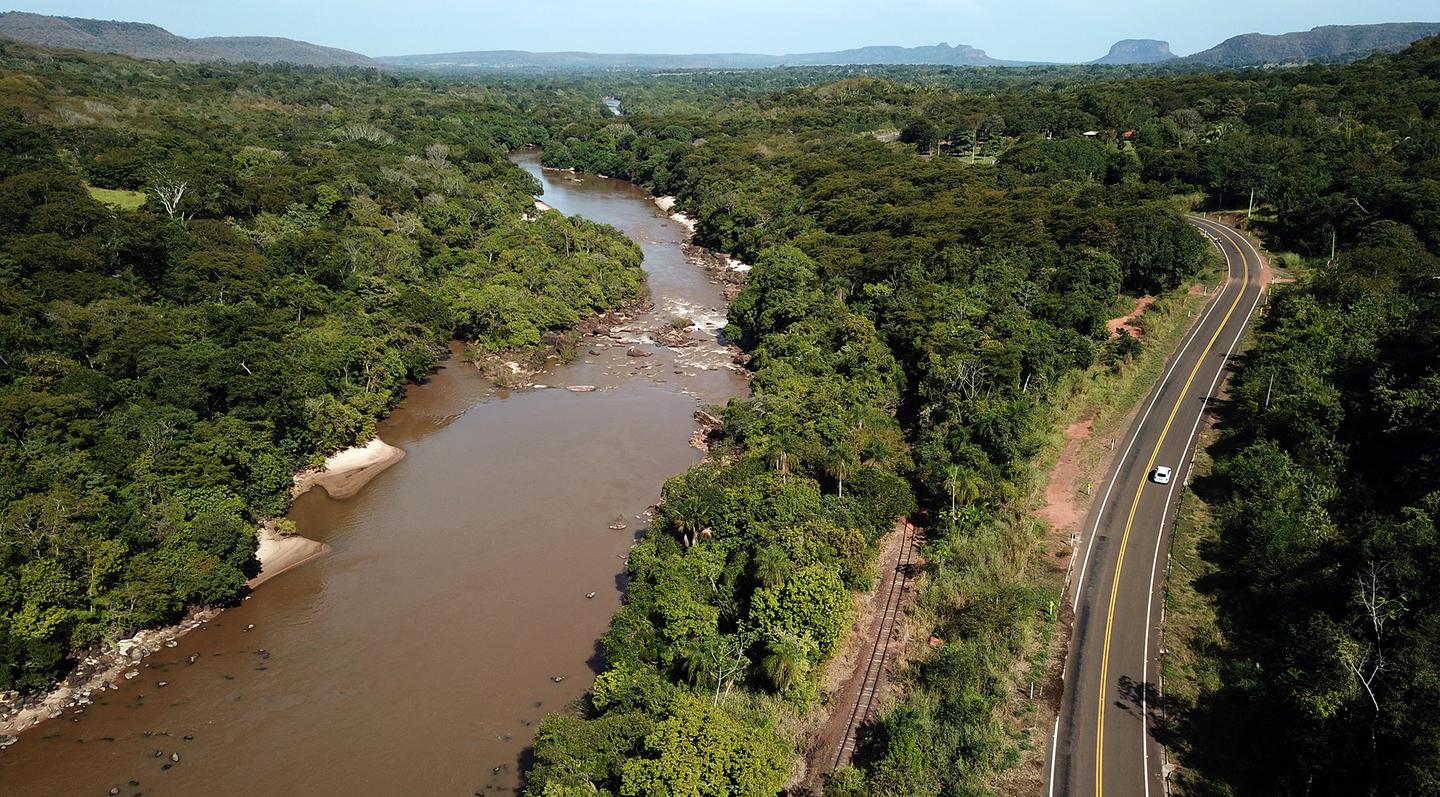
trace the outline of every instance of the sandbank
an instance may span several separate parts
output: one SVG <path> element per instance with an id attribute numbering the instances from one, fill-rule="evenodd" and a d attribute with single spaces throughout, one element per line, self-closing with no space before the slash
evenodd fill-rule
<path id="1" fill-rule="evenodd" d="M 386 443 L 377 436 L 365 445 L 349 448 L 331 455 L 319 469 L 308 469 L 296 475 L 291 495 L 298 497 L 316 486 L 321 486 L 333 499 L 345 499 L 353 496 L 371 480 L 405 456 L 404 450 Z"/>

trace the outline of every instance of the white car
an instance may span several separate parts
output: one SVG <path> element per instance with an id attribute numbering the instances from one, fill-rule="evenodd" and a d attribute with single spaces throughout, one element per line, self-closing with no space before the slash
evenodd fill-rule
<path id="1" fill-rule="evenodd" d="M 1172 471 L 1170 467 L 1164 466 L 1157 466 L 1151 475 L 1151 479 L 1158 484 L 1168 484 L 1171 479 Z"/>

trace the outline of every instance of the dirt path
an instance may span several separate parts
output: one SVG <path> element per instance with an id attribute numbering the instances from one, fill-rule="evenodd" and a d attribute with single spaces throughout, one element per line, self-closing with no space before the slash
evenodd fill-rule
<path id="1" fill-rule="evenodd" d="M 1109 334 L 1113 338 L 1125 333 L 1137 338 L 1142 336 L 1142 331 L 1135 323 L 1155 301 L 1156 297 L 1152 296 L 1143 296 L 1137 299 L 1131 312 L 1124 316 L 1108 320 L 1106 324 Z"/>
<path id="2" fill-rule="evenodd" d="M 1093 416 L 1070 425 L 1065 432 L 1066 444 L 1057 462 L 1048 475 L 1044 496 L 1044 503 L 1037 514 L 1051 525 L 1052 529 L 1067 533 L 1077 529 L 1084 515 L 1089 502 L 1077 500 L 1077 494 L 1084 490 L 1088 498 L 1088 485 L 1079 484 L 1082 472 L 1082 446 L 1092 435 Z"/>
<path id="3" fill-rule="evenodd" d="M 839 662 L 843 681 L 835 693 L 829 717 L 811 742 L 806 753 L 806 774 L 800 792 L 820 793 L 823 775 L 850 761 L 859 727 L 874 716 L 886 700 L 891 679 L 906 644 L 906 625 L 902 620 L 914 596 L 912 576 L 919 563 L 919 545 L 917 531 L 909 521 L 901 520 L 878 561 L 880 576 L 875 589 L 865 597 L 865 605 L 860 612 L 844 657 Z"/>

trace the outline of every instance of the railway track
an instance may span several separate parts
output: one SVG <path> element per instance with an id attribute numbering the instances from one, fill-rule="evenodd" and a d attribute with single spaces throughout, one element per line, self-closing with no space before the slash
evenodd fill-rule
<path id="1" fill-rule="evenodd" d="M 910 576 L 910 566 L 917 556 L 916 528 L 907 520 L 904 524 L 896 565 L 884 590 L 885 598 L 879 627 L 875 635 L 865 668 L 863 680 L 854 705 L 850 711 L 844 738 L 837 752 L 832 769 L 836 769 L 848 763 L 854 752 L 858 727 L 871 718 L 890 652 L 891 642 L 903 612 L 903 598 Z"/>

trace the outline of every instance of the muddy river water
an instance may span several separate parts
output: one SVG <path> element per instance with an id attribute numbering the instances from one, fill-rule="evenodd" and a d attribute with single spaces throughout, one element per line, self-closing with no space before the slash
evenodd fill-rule
<path id="1" fill-rule="evenodd" d="M 0 754 L 0 794 L 13 795 L 195 795 L 460 795 L 513 792 L 521 759 L 540 717 L 582 696 L 597 665 L 596 642 L 620 602 L 624 556 L 664 480 L 694 464 L 701 454 L 688 445 L 696 408 L 746 391 L 715 331 L 724 323 L 721 288 L 680 248 L 687 232 L 637 188 L 621 181 L 540 170 L 536 152 L 513 157 L 545 184 L 544 201 L 558 210 L 614 225 L 641 244 L 655 309 L 582 348 L 579 360 L 535 376 L 546 387 L 498 392 L 458 358 L 445 363 L 378 427 L 381 437 L 409 454 L 349 500 L 335 501 L 318 488 L 297 499 L 291 514 L 302 534 L 330 544 L 333 553 L 263 584 L 250 599 L 144 661 L 139 674 L 79 713 L 42 723 Z M 693 345 L 672 349 L 656 345 L 650 334 L 678 315 L 694 319 Z M 565 386 L 596 386 L 595 392 L 571 392 Z M 653 356 L 626 356 L 633 345 Z M 629 528 L 609 529 L 619 515 Z"/>

